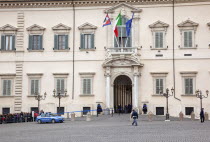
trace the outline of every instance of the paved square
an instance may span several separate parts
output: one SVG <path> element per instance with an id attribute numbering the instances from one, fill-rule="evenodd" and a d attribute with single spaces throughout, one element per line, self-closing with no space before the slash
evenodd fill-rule
<path id="1" fill-rule="evenodd" d="M 38 124 L 34 122 L 27 123 L 23 123 L 7 124 L 0 125 L 0 142 L 64 142 L 210 142 L 210 122 L 208 121 L 202 124 L 198 121 L 185 121 L 181 122 L 177 121 L 165 122 L 163 117 L 159 118 L 155 118 L 157 121 L 150 122 L 146 121 L 146 116 L 140 116 L 140 119 L 138 121 L 139 126 L 131 126 L 131 122 L 129 120 L 129 115 L 123 115 L 120 116 L 116 115 L 114 117 L 108 116 L 101 116 L 98 118 L 94 117 L 92 122 L 84 122 L 85 118 L 76 118 L 77 120 L 73 122 L 69 121 L 65 121 L 65 123 L 53 124 Z"/>

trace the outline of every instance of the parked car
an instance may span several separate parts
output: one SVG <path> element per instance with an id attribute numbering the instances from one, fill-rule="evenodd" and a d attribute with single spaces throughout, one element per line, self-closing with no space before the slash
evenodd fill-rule
<path id="1" fill-rule="evenodd" d="M 64 121 L 64 117 L 55 115 L 56 114 L 48 113 L 43 113 L 39 116 L 37 116 L 36 121 L 37 122 L 40 124 L 43 123 L 57 123 L 55 122 L 59 123 L 63 123 Z"/>

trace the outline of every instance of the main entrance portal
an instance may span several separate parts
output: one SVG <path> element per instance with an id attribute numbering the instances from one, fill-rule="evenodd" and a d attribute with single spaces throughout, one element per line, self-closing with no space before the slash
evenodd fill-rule
<path id="1" fill-rule="evenodd" d="M 128 107 L 129 104 L 132 105 L 132 83 L 131 79 L 127 76 L 123 75 L 121 75 L 117 77 L 114 82 L 114 104 L 115 112 L 118 112 L 118 105 L 120 104 L 122 108 L 123 111 L 128 111 L 127 109 L 125 110 L 125 105 L 127 105 Z"/>

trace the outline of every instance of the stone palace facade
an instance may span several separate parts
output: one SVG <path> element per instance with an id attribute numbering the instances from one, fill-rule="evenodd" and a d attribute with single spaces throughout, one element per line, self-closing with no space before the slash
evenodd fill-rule
<path id="1" fill-rule="evenodd" d="M 197 89 L 202 90 L 203 95 L 206 95 L 206 90 L 210 90 L 210 2 L 206 0 L 166 0 L 67 0 L 60 1 L 50 0 L 25 0 L 19 1 L 1 0 L 0 5 L 0 43 L 1 48 L 0 53 L 0 113 L 8 113 L 29 112 L 37 109 L 38 101 L 34 98 L 38 94 L 42 95 L 47 94 L 45 100 L 40 100 L 40 110 L 56 113 L 59 106 L 59 100 L 54 94 L 66 96 L 60 99 L 60 109 L 64 112 L 68 112 L 95 109 L 98 103 L 102 104 L 102 108 L 114 108 L 119 104 L 123 105 L 132 104 L 133 108 L 137 108 L 141 111 L 143 104 L 147 104 L 148 110 L 157 115 L 166 115 L 166 99 L 162 94 L 168 87 L 170 95 L 172 95 L 171 88 L 174 88 L 173 96 L 169 97 L 169 111 L 171 116 L 177 116 L 182 111 L 186 117 L 193 111 L 199 117 L 200 105 L 200 99 L 196 97 L 195 92 Z M 113 24 L 117 16 L 121 12 L 122 18 L 122 25 L 118 27 L 120 37 L 114 38 Z M 134 13 L 131 32 L 130 36 L 127 38 L 125 30 L 126 21 L 132 18 L 132 13 Z M 203 106 L 206 112 L 210 113 L 210 98 L 203 99 Z M 104 18 L 108 14 L 113 25 L 102 27 Z"/>

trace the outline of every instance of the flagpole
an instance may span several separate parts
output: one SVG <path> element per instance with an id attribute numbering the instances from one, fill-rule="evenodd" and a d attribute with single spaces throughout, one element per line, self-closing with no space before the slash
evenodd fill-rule
<path id="1" fill-rule="evenodd" d="M 128 37 L 127 37 L 125 45 L 126 48 L 127 46 Z"/>
<path id="2" fill-rule="evenodd" d="M 118 46 L 119 48 L 119 44 L 115 34 L 114 35 L 116 41 L 117 41 Z"/>

